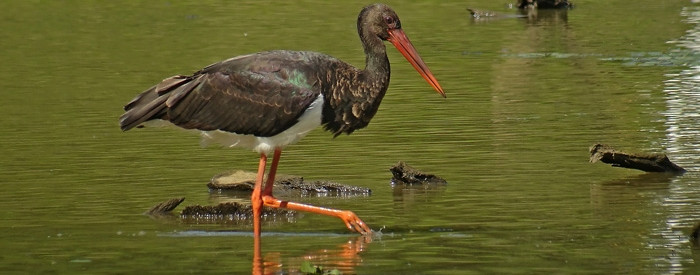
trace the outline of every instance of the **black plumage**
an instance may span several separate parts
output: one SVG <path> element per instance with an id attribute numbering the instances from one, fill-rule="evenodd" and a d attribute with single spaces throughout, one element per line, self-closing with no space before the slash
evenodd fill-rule
<path id="1" fill-rule="evenodd" d="M 234 58 L 211 65 L 189 76 L 175 76 L 164 80 L 159 84 L 145 91 L 125 106 L 126 113 L 122 117 L 120 122 L 123 130 L 127 130 L 145 121 L 153 119 L 163 119 L 186 129 L 215 130 L 260 136 L 273 136 L 285 130 L 294 124 L 321 91 L 319 80 L 315 80 L 302 72 L 311 70 L 314 60 L 324 60 L 324 55 L 307 52 L 272 51 Z"/>

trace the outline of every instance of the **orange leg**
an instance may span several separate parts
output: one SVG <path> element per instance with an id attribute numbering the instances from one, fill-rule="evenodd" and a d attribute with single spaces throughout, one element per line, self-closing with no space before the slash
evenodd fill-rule
<path id="1" fill-rule="evenodd" d="M 254 190 L 251 197 L 251 202 L 253 210 L 254 238 L 254 246 L 253 267 L 252 274 L 263 274 L 263 265 L 261 247 L 261 219 L 263 203 L 261 196 L 263 178 L 266 166 L 267 158 L 266 154 L 261 154 Z"/>
<path id="2" fill-rule="evenodd" d="M 265 169 L 266 167 L 267 157 L 265 154 L 261 154 L 257 175 L 255 184 L 253 192 L 251 197 L 251 201 L 253 212 L 254 236 L 259 237 L 261 233 L 261 222 L 263 202 L 262 197 L 262 186 Z"/>
<path id="3" fill-rule="evenodd" d="M 281 154 L 281 149 L 275 149 L 274 154 L 267 177 L 264 190 L 263 189 L 262 195 L 272 195 L 273 187 L 276 175 L 276 172 L 279 161 Z"/>
<path id="4" fill-rule="evenodd" d="M 349 230 L 358 232 L 362 234 L 370 234 L 371 230 L 358 216 L 351 211 L 346 211 L 314 206 L 292 202 L 279 200 L 272 195 L 272 189 L 279 159 L 281 154 L 281 149 L 277 148 L 275 151 L 266 183 L 266 185 L 261 195 L 262 200 L 265 206 L 277 208 L 284 208 L 299 211 L 303 211 L 341 218 Z M 257 177 L 261 177 L 259 173 Z M 261 156 L 261 163 L 263 161 Z M 258 186 L 256 182 L 256 189 Z"/>

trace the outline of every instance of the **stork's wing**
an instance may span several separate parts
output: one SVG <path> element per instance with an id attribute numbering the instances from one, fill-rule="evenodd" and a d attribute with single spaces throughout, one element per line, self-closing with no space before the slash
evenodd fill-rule
<path id="1" fill-rule="evenodd" d="M 150 119 L 165 119 L 183 128 L 205 130 L 221 130 L 241 134 L 251 134 L 259 136 L 273 136 L 291 127 L 310 105 L 320 95 L 320 90 L 299 71 L 278 69 L 274 71 L 250 71 L 212 70 L 202 71 L 192 76 L 174 76 L 145 91 L 125 106 L 126 113 L 120 118 L 121 128 L 126 131 Z"/>

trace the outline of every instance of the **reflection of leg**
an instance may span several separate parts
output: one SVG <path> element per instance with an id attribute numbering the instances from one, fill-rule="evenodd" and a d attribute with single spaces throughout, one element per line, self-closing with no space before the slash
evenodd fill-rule
<path id="1" fill-rule="evenodd" d="M 254 235 L 254 246 L 253 267 L 252 274 L 256 275 L 260 275 L 264 274 L 264 266 L 262 258 L 261 245 L 261 239 L 260 235 Z"/>
<path id="2" fill-rule="evenodd" d="M 353 239 L 351 239 L 342 245 L 341 244 L 340 258 L 348 260 L 352 260 L 359 259 L 359 254 L 365 250 L 367 244 L 372 242 L 372 235 L 363 235 Z"/>
<path id="3" fill-rule="evenodd" d="M 330 267 L 335 267 L 343 274 L 357 274 L 355 267 L 363 263 L 361 253 L 366 250 L 369 246 L 368 244 L 372 242 L 372 235 L 362 235 L 350 238 L 345 242 L 341 244 L 335 249 L 322 249 L 303 255 L 302 259 L 305 261 L 310 261 L 315 264 L 319 264 Z"/>
<path id="4" fill-rule="evenodd" d="M 253 216 L 254 236 L 259 237 L 261 233 L 261 219 L 263 203 L 262 196 L 262 186 L 263 178 L 266 166 L 267 158 L 266 154 L 261 154 L 256 180 L 253 192 L 251 196 L 251 202 L 253 210 Z"/>

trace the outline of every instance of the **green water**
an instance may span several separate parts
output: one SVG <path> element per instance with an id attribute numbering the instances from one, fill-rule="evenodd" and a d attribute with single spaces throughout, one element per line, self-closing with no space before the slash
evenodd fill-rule
<path id="1" fill-rule="evenodd" d="M 278 172 L 372 188 L 372 196 L 340 198 L 332 197 L 292 199 L 320 205 L 353 210 L 376 231 L 384 226 L 382 238 L 367 242 L 349 232 L 335 219 L 307 214 L 263 224 L 262 253 L 270 271 L 296 273 L 304 261 L 349 273 L 370 274 L 586 273 L 605 274 L 699 273 L 700 251 L 687 240 L 691 227 L 700 221 L 700 54 L 700 7 L 690 1 L 576 1 L 578 7 L 567 14 L 539 13 L 536 19 L 518 18 L 471 22 L 466 7 L 476 7 L 513 15 L 504 2 L 481 0 L 466 4 L 462 1 L 391 1 L 406 32 L 447 93 L 447 100 L 434 93 L 397 51 L 390 49 L 393 81 L 377 115 L 366 129 L 334 139 L 320 128 L 284 152 Z M 151 206 L 168 198 L 185 196 L 185 204 L 214 204 L 232 198 L 207 192 L 206 184 L 213 175 L 232 169 L 256 170 L 257 154 L 241 149 L 201 148 L 197 134 L 166 127 L 120 132 L 117 119 L 124 104 L 141 91 L 168 76 L 189 73 L 214 62 L 241 54 L 272 49 L 292 49 L 324 52 L 361 67 L 364 59 L 355 27 L 357 14 L 365 2 L 311 1 L 37 1 L 0 2 L 0 154 L 0 273 L 250 273 L 254 247 L 250 224 L 185 224 L 175 220 L 156 220 L 141 214 Z M 600 141 L 628 151 L 664 152 L 690 172 L 683 176 L 655 175 L 588 163 L 588 147 Z M 392 188 L 388 168 L 400 160 L 448 179 L 448 185 L 434 188 Z"/>

